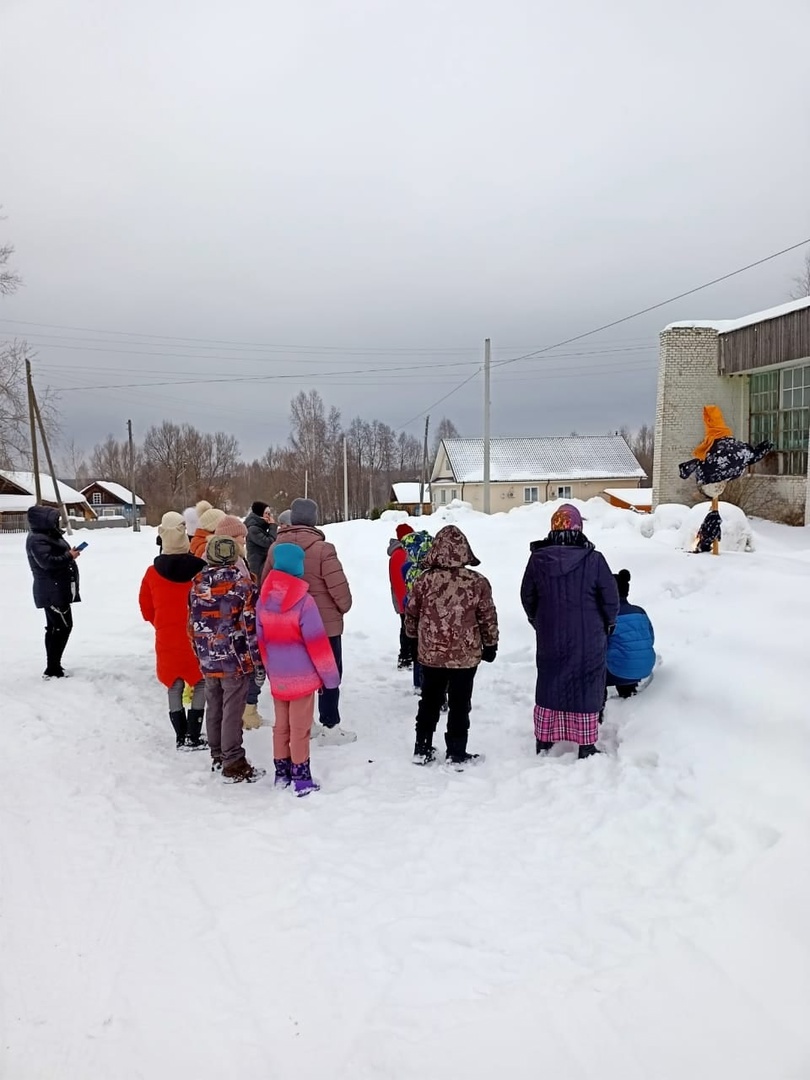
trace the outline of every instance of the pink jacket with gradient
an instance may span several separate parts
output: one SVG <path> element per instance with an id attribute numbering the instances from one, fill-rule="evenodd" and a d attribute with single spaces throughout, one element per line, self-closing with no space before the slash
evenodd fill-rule
<path id="1" fill-rule="evenodd" d="M 257 634 L 261 653 L 273 697 L 287 702 L 306 696 L 322 688 L 335 689 L 340 685 L 340 677 L 318 607 L 310 595 L 308 584 L 303 580 L 273 569 L 264 579 L 257 608 Z"/>

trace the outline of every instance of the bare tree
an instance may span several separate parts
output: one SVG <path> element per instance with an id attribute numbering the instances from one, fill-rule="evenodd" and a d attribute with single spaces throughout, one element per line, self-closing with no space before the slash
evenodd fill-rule
<path id="1" fill-rule="evenodd" d="M 15 292 L 22 285 L 22 280 L 19 274 L 9 268 L 8 264 L 15 250 L 13 245 L 7 243 L 0 245 L 0 296 L 9 295 Z M 0 215 L 0 221 L 5 219 L 3 215 Z"/>
<path id="2" fill-rule="evenodd" d="M 25 365 L 26 358 L 31 359 L 27 344 L 23 341 L 14 340 L 0 345 L 0 467 L 8 469 L 31 464 L 31 448 Z M 58 434 L 58 418 L 55 394 L 47 389 L 36 394 L 43 423 L 50 440 Z"/>
<path id="3" fill-rule="evenodd" d="M 810 251 L 805 256 L 802 271 L 793 277 L 793 287 L 790 294 L 791 298 L 795 300 L 801 299 L 810 296 Z"/>
<path id="4" fill-rule="evenodd" d="M 434 460 L 443 439 L 459 438 L 460 434 L 454 423 L 448 417 L 442 417 L 436 429 L 432 451 L 432 457 Z"/>
<path id="5" fill-rule="evenodd" d="M 651 486 L 654 460 L 654 426 L 645 423 L 635 433 L 625 424 L 618 432 L 624 439 L 646 474 L 646 480 L 642 482 L 643 486 Z"/>

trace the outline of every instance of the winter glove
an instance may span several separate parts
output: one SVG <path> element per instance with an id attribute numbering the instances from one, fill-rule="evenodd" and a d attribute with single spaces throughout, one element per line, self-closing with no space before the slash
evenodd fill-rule
<path id="1" fill-rule="evenodd" d="M 260 689 L 265 684 L 266 678 L 266 673 L 263 667 L 256 667 L 254 670 L 253 676 L 256 687 Z"/>
<path id="2" fill-rule="evenodd" d="M 484 662 L 491 663 L 495 660 L 497 653 L 498 645 L 489 645 L 483 646 L 482 653 L 482 659 Z"/>

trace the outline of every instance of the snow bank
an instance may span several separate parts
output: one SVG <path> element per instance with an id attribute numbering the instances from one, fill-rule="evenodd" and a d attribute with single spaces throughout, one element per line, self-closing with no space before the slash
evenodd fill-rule
<path id="1" fill-rule="evenodd" d="M 490 518 L 456 506 L 418 522 L 434 532 L 454 514 L 491 580 L 502 632 L 498 658 L 477 675 L 470 744 L 487 762 L 463 773 L 411 765 L 415 705 L 408 673 L 395 670 L 399 624 L 390 602 L 386 552 L 394 520 L 328 526 L 352 585 L 355 605 L 346 618 L 343 720 L 359 737 L 350 747 L 312 751 L 323 792 L 301 804 L 270 784 L 224 787 L 199 754 L 175 754 L 163 689 L 155 681 L 151 628 L 139 618 L 136 590 L 155 553 L 154 532 L 98 531 L 81 561 L 83 599 L 65 661 L 74 678 L 42 684 L 42 617 L 33 609 L 23 536 L 0 536 L 0 570 L 11 632 L 3 640 L 3 753 L 0 757 L 0 957 L 0 1075 L 18 1080 L 294 1076 L 300 1080 L 432 1080 L 436 1077 L 610 1080 L 771 1080 L 806 1077 L 810 1046 L 807 1022 L 810 873 L 806 838 L 810 824 L 807 615 L 810 604 L 810 533 L 768 524 L 756 551 L 745 558 L 687 558 L 677 546 L 679 508 L 659 508 L 649 538 L 640 529 L 647 519 L 596 500 L 582 505 L 588 534 L 614 569 L 632 571 L 631 598 L 648 609 L 664 661 L 647 690 L 627 702 L 610 697 L 600 740 L 605 754 L 582 763 L 564 743 L 543 760 L 533 754 L 534 638 L 517 598 L 530 543 L 547 532 L 553 506 L 533 506 Z M 268 726 L 245 734 L 249 757 L 272 771 L 272 732 Z M 272 712 L 266 689 L 259 709 Z"/>
<path id="2" fill-rule="evenodd" d="M 751 526 L 745 513 L 737 506 L 721 501 L 718 507 L 722 521 L 722 529 L 721 552 L 752 552 L 754 548 L 754 539 Z M 711 502 L 702 502 L 689 509 L 682 523 L 679 533 L 680 544 L 684 551 L 694 551 L 698 531 L 711 507 Z"/>

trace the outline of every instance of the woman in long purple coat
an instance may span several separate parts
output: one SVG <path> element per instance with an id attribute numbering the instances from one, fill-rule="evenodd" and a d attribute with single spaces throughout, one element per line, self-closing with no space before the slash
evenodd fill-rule
<path id="1" fill-rule="evenodd" d="M 562 504 L 553 515 L 548 538 L 530 544 L 531 553 L 521 587 L 521 602 L 537 636 L 537 675 L 534 720 L 537 754 L 549 750 L 556 740 L 578 743 L 580 759 L 597 753 L 598 721 L 605 697 L 607 641 L 619 612 L 619 598 L 616 583 L 603 556 L 583 534 L 581 514 L 573 505 Z"/>

